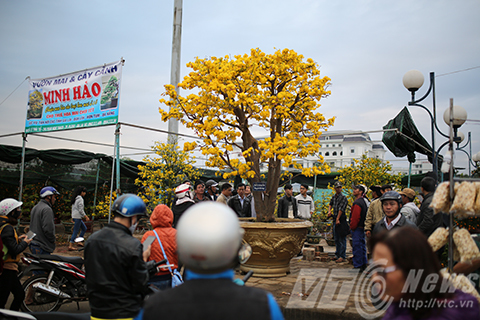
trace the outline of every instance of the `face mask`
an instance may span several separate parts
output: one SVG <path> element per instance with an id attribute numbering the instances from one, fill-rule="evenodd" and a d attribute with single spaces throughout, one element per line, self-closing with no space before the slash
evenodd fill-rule
<path id="1" fill-rule="evenodd" d="M 137 222 L 129 227 L 130 232 L 133 234 L 138 224 L 138 220 Z"/>

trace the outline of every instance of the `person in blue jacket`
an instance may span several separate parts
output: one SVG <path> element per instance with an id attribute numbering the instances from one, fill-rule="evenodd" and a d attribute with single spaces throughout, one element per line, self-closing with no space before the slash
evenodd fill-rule
<path id="1" fill-rule="evenodd" d="M 284 319 L 280 309 L 272 294 L 262 289 L 239 285 L 233 281 L 234 275 L 233 269 L 239 262 L 244 252 L 242 245 L 243 231 L 239 224 L 237 216 L 231 208 L 220 203 L 211 201 L 197 204 L 186 211 L 179 222 L 177 229 L 177 249 L 179 258 L 184 264 L 186 271 L 184 283 L 172 289 L 159 292 L 149 298 L 145 303 L 143 308 L 135 319 L 141 319 L 148 320 L 163 317 L 171 319 L 268 319 L 277 320 Z"/>

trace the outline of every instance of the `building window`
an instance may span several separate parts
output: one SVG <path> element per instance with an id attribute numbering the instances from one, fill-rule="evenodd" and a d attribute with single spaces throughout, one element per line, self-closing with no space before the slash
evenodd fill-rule
<path id="1" fill-rule="evenodd" d="M 330 161 L 329 166 L 334 167 L 335 166 L 335 162 L 331 162 Z"/>
<path id="2" fill-rule="evenodd" d="M 335 144 L 332 144 L 332 147 L 335 147 Z"/>
<path id="3" fill-rule="evenodd" d="M 322 155 L 322 152 L 319 152 L 319 155 Z"/>
<path id="4" fill-rule="evenodd" d="M 350 150 L 351 154 L 355 154 L 355 148 L 350 148 Z"/>
<path id="5" fill-rule="evenodd" d="M 325 156 L 329 156 L 329 153 L 328 150 L 325 154 Z"/>
<path id="6" fill-rule="evenodd" d="M 343 151 L 340 151 L 340 156 L 343 156 Z"/>
<path id="7" fill-rule="evenodd" d="M 327 147 L 329 147 L 328 143 L 326 146 Z"/>
<path id="8" fill-rule="evenodd" d="M 341 144 L 339 144 L 338 147 L 341 147 Z"/>
<path id="9" fill-rule="evenodd" d="M 332 154 L 332 156 L 337 156 L 337 152 L 335 150 Z"/>

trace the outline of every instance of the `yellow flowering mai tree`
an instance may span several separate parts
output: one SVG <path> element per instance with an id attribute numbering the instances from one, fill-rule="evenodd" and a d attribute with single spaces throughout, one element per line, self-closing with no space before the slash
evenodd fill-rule
<path id="1" fill-rule="evenodd" d="M 152 149 L 158 157 L 154 157 L 146 156 L 144 159 L 145 165 L 138 166 L 140 171 L 135 182 L 136 185 L 140 186 L 139 196 L 143 199 L 147 206 L 147 210 L 151 213 L 158 204 L 164 204 L 171 207 L 175 194 L 175 187 L 187 179 L 195 180 L 201 176 L 201 171 L 192 166 L 194 162 L 190 152 L 180 150 L 176 144 L 161 143 L 156 142 Z"/>
<path id="2" fill-rule="evenodd" d="M 310 176 L 330 171 L 327 165 L 323 165 L 323 158 L 319 157 L 320 167 L 302 168 L 294 159 L 318 154 L 321 133 L 334 124 L 334 118 L 328 119 L 316 111 L 320 107 L 319 100 L 331 93 L 326 90 L 330 82 L 329 77 L 321 77 L 318 65 L 311 59 L 305 60 L 303 56 L 290 49 L 279 50 L 272 54 L 266 54 L 257 48 L 251 50 L 250 54 L 200 59 L 186 65 L 193 70 L 177 87 L 195 92 L 183 97 L 177 96 L 174 86 L 167 85 L 165 95 L 170 97 L 159 101 L 170 108 L 168 113 L 160 108 L 162 120 L 177 119 L 194 131 L 201 138 L 202 142 L 184 143 L 184 150 L 194 150 L 197 146 L 207 158 L 206 165 L 228 171 L 222 175 L 224 179 L 238 175 L 252 185 L 263 180 L 260 171 L 260 163 L 268 163 L 268 175 L 266 179 L 266 190 L 263 197 L 261 192 L 254 192 L 255 206 L 258 221 L 274 221 L 277 190 L 283 167 L 292 166 L 303 169 L 303 174 Z M 258 136 L 265 135 L 265 139 L 256 139 L 253 131 Z"/>
<path id="3" fill-rule="evenodd" d="M 360 159 L 353 159 L 354 163 L 352 165 L 343 168 L 339 170 L 340 175 L 338 179 L 343 185 L 349 199 L 349 203 L 353 203 L 354 198 L 353 195 L 353 187 L 356 185 L 362 184 L 369 188 L 374 185 L 381 185 L 390 184 L 395 187 L 400 187 L 401 177 L 400 173 L 396 174 L 392 173 L 392 166 L 388 161 L 384 161 L 378 158 L 367 157 L 364 153 Z"/>

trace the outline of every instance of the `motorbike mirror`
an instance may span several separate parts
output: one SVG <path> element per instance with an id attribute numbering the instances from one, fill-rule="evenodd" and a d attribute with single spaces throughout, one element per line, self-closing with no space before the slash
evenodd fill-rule
<path id="1" fill-rule="evenodd" d="M 252 249 L 250 245 L 244 240 L 242 240 L 242 244 L 240 248 L 238 253 L 238 257 L 240 264 L 243 264 L 247 262 L 251 256 L 252 254 Z"/>
<path id="2" fill-rule="evenodd" d="M 74 240 L 77 244 L 79 242 L 83 242 L 84 240 L 84 238 L 82 237 L 78 237 Z"/>

